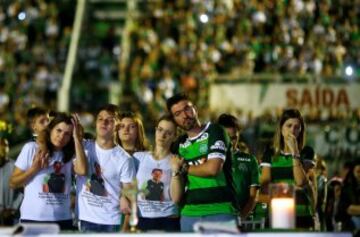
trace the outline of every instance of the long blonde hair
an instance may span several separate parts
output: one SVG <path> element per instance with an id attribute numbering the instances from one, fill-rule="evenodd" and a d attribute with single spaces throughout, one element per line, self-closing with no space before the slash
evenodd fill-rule
<path id="1" fill-rule="evenodd" d="M 125 111 L 127 112 L 119 112 L 121 113 L 116 116 L 116 121 L 115 136 L 115 143 L 121 146 L 122 146 L 122 143 L 120 138 L 118 134 L 118 132 L 120 128 L 120 123 L 122 119 L 127 118 L 132 119 L 135 123 L 137 127 L 137 135 L 135 145 L 135 151 L 143 151 L 148 150 L 149 146 L 149 144 L 145 134 L 145 131 L 143 123 L 141 119 L 140 115 L 134 113 L 129 111 Z"/>

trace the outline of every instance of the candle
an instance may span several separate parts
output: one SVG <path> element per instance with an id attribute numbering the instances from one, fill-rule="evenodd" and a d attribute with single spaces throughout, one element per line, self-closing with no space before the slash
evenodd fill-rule
<path id="1" fill-rule="evenodd" d="M 295 228 L 295 203 L 294 198 L 284 197 L 280 197 L 282 198 L 273 198 L 271 201 L 271 227 L 274 228 L 279 228 L 284 229 Z"/>

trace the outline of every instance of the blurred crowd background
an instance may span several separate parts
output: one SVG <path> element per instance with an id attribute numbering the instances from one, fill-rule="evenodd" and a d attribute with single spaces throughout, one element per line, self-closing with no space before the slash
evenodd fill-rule
<path id="1" fill-rule="evenodd" d="M 209 109 L 209 85 L 219 80 L 245 81 L 252 83 L 270 83 L 279 77 L 281 81 L 328 83 L 360 83 L 360 35 L 359 28 L 360 0 L 224 0 L 220 1 L 206 0 L 179 0 L 175 1 L 157 0 L 136 0 L 134 9 L 127 11 L 127 1 L 105 1 L 88 0 L 82 28 L 70 97 L 70 110 L 80 113 L 83 123 L 90 128 L 94 118 L 92 114 L 99 106 L 108 102 L 112 88 L 119 86 L 121 91 L 119 101 L 123 109 L 130 109 L 141 113 L 148 131 L 154 126 L 156 120 L 165 108 L 165 100 L 176 92 L 185 91 L 195 100 L 202 117 L 210 120 L 219 114 Z M 77 2 L 68 0 L 2 0 L 0 6 L 0 119 L 13 125 L 9 139 L 12 147 L 27 140 L 26 129 L 26 111 L 33 106 L 43 106 L 51 110 L 56 110 L 58 89 L 62 82 Z M 340 147 L 325 159 L 329 161 L 354 158 L 360 155 L 360 131 L 359 126 L 360 108 L 339 111 L 335 109 L 325 111 L 315 107 L 304 114 L 309 127 L 309 141 L 314 143 L 320 130 L 326 142 L 331 143 L 342 128 L 346 127 L 345 135 L 349 137 L 350 145 Z M 242 122 L 243 130 L 242 138 L 256 154 L 257 143 L 272 137 L 276 121 L 282 109 L 265 111 L 259 117 L 239 110 L 235 112 Z M 110 15 L 116 7 L 127 14 Z M 122 33 L 126 26 L 128 45 Z M 128 57 L 122 57 L 125 51 L 129 52 Z M 126 18 L 132 18 L 125 24 Z"/>

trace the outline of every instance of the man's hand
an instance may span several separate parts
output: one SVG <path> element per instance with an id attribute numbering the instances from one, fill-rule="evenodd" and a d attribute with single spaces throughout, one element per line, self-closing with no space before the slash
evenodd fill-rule
<path id="1" fill-rule="evenodd" d="M 36 152 L 30 169 L 37 173 L 39 171 L 44 168 L 47 168 L 49 163 L 49 156 L 47 152 L 41 151 L 39 148 Z"/>
<path id="2" fill-rule="evenodd" d="M 180 172 L 180 171 L 182 167 L 185 163 L 184 159 L 176 155 L 173 155 L 170 160 L 171 171 L 172 170 L 174 172 Z"/>

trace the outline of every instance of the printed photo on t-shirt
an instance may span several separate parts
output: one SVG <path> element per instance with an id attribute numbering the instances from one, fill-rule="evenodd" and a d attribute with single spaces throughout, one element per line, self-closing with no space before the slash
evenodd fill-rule
<path id="1" fill-rule="evenodd" d="M 154 168 L 156 169 L 153 169 L 151 174 L 152 178 L 147 181 L 146 184 L 146 193 L 145 198 L 146 200 L 159 201 L 163 201 L 164 199 L 164 184 L 161 180 L 163 174 L 163 170 L 158 168 Z"/>
<path id="2" fill-rule="evenodd" d="M 65 174 L 61 172 L 62 168 L 64 165 L 63 163 L 59 161 L 55 161 L 52 167 L 53 168 L 53 172 L 48 175 L 44 178 L 43 188 L 43 192 L 48 193 L 64 193 L 65 191 Z"/>
<path id="3" fill-rule="evenodd" d="M 95 171 L 88 180 L 87 185 L 87 190 L 94 194 L 94 195 L 101 196 L 107 196 L 107 192 L 104 185 L 104 180 L 102 177 L 102 173 L 100 165 L 96 162 L 94 162 L 94 171 Z"/>

